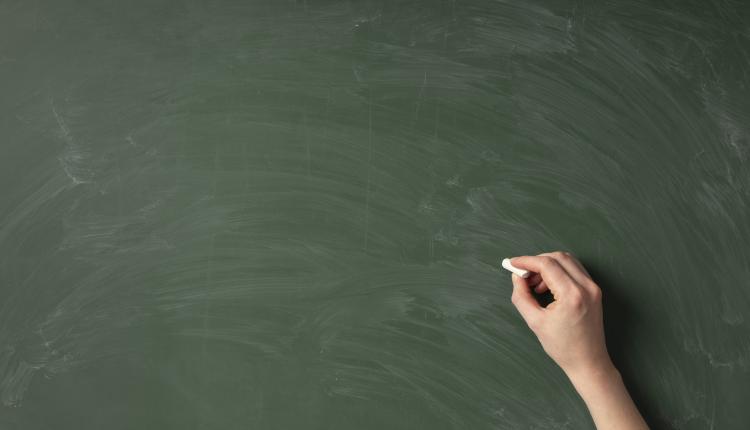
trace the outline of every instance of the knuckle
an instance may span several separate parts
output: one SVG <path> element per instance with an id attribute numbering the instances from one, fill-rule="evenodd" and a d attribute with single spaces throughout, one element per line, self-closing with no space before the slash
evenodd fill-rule
<path id="1" fill-rule="evenodd" d="M 569 294 L 568 299 L 569 303 L 574 307 L 580 307 L 584 304 L 584 299 L 583 295 L 581 291 L 577 289 L 572 289 Z"/>
<path id="2" fill-rule="evenodd" d="M 554 259 L 550 257 L 544 256 L 546 257 L 541 257 L 541 267 L 544 269 L 549 269 L 553 267 L 554 267 L 555 263 Z"/>
<path id="3" fill-rule="evenodd" d="M 594 284 L 593 287 L 594 287 L 592 290 L 592 298 L 596 301 L 601 301 L 602 299 L 602 292 L 600 288 Z"/>

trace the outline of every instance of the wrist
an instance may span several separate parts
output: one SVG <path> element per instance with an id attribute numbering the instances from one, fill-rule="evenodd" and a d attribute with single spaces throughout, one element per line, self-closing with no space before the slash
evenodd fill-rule
<path id="1" fill-rule="evenodd" d="M 586 405 L 590 412 L 597 428 L 643 429 L 648 430 L 647 426 L 634 404 L 623 382 L 621 375 L 609 359 L 608 363 L 587 368 L 583 368 L 575 372 L 566 373 L 577 392 Z"/>
<path id="2" fill-rule="evenodd" d="M 586 385 L 607 383 L 611 381 L 620 379 L 619 372 L 611 361 L 607 358 L 606 360 L 563 370 L 573 385 L 577 388 L 581 388 Z"/>

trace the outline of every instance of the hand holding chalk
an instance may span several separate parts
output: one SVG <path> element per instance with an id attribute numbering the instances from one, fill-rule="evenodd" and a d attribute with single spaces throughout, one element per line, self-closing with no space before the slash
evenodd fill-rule
<path id="1" fill-rule="evenodd" d="M 512 277 L 514 288 L 512 301 L 526 322 L 539 339 L 548 355 L 567 373 L 577 373 L 611 365 L 604 341 L 601 302 L 601 291 L 577 259 L 566 253 L 556 252 L 503 260 L 503 267 L 517 275 Z M 549 289 L 554 297 L 554 301 L 545 308 L 541 307 L 531 293 L 532 287 L 538 292 Z M 529 278 L 531 272 L 538 274 Z"/>
<path id="2" fill-rule="evenodd" d="M 514 273 L 512 280 L 514 287 L 511 300 L 523 318 L 542 344 L 544 350 L 564 371 L 588 407 L 597 428 L 610 428 L 648 430 L 647 426 L 630 397 L 619 373 L 611 361 L 605 344 L 601 298 L 601 291 L 580 262 L 568 253 L 554 252 L 531 256 L 526 256 L 503 260 L 502 266 Z M 538 303 L 532 294 L 532 287 L 538 292 L 550 290 L 555 300 L 545 308 Z M 535 272 L 534 276 L 528 278 L 528 272 Z"/>

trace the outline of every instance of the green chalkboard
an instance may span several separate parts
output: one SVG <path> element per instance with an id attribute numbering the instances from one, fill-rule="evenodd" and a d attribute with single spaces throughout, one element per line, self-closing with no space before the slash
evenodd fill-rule
<path id="1" fill-rule="evenodd" d="M 603 288 L 608 345 L 647 420 L 656 429 L 741 429 L 750 425 L 750 23 L 750 4 L 742 0 L 636 1 L 498 0 L 266 0 L 226 1 L 0 0 L 0 429 L 592 429 L 585 406 L 511 306 L 509 275 L 498 267 L 502 257 L 562 249 L 578 254 Z"/>

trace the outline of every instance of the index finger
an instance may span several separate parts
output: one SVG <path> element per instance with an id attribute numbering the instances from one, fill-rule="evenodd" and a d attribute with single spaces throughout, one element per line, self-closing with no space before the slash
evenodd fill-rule
<path id="1" fill-rule="evenodd" d="M 554 295 L 567 291 L 571 288 L 575 287 L 573 280 L 561 265 L 553 258 L 546 256 L 519 256 L 511 259 L 512 264 L 517 267 L 534 272 L 539 273 L 547 286 L 551 290 Z"/>

